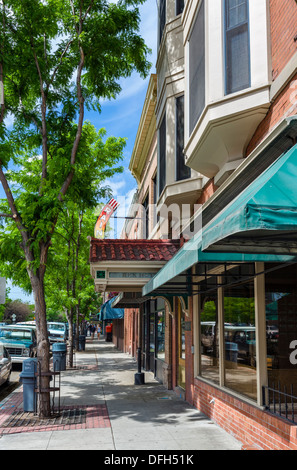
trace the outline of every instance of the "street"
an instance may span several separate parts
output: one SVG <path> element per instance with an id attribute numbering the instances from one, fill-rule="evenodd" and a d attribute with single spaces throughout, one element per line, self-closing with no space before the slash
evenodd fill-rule
<path id="1" fill-rule="evenodd" d="M 5 384 L 1 386 L 0 387 L 0 402 L 4 400 L 9 394 L 19 386 L 20 382 L 19 383 L 19 378 L 21 370 L 21 366 L 17 365 L 13 365 L 13 368 L 11 374 L 9 383 L 7 385 Z"/>

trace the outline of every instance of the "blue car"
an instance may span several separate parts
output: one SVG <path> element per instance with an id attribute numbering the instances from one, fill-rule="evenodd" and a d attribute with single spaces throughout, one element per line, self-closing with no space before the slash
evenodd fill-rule
<path id="1" fill-rule="evenodd" d="M 32 328 L 19 325 L 9 325 L 5 326 L 0 326 L 0 343 L 4 345 L 10 356 L 13 363 L 22 363 L 26 359 L 30 357 L 36 357 L 37 353 L 37 342 L 35 330 Z"/>

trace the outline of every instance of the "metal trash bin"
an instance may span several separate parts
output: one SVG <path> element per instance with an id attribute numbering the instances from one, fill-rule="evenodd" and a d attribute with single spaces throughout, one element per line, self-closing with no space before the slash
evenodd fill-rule
<path id="1" fill-rule="evenodd" d="M 236 343 L 230 342 L 226 342 L 225 345 L 225 360 L 228 361 L 229 365 L 229 369 L 230 367 L 232 368 L 236 367 L 238 359 L 238 346 Z"/>
<path id="2" fill-rule="evenodd" d="M 66 370 L 66 365 L 67 347 L 66 343 L 54 343 L 52 347 L 53 355 L 53 367 L 55 372 L 58 371 L 62 371 Z"/>
<path id="3" fill-rule="evenodd" d="M 37 372 L 38 362 L 37 358 L 30 358 L 23 361 L 22 367 L 22 371 L 20 375 L 20 381 L 23 386 L 23 412 L 35 412 L 37 408 L 36 381 L 36 376 Z"/>
<path id="4" fill-rule="evenodd" d="M 85 351 L 85 347 L 86 337 L 85 335 L 79 335 L 79 351 Z"/>

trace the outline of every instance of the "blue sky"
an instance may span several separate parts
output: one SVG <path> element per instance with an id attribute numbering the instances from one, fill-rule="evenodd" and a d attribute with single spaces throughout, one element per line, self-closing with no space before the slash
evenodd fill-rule
<path id="1" fill-rule="evenodd" d="M 149 80 L 149 76 L 145 81 L 138 74 L 134 74 L 129 78 L 121 81 L 122 91 L 116 100 L 103 103 L 101 114 L 90 113 L 86 112 L 85 119 L 91 121 L 97 129 L 105 128 L 107 132 L 107 136 L 125 137 L 127 141 L 122 164 L 124 167 L 124 173 L 116 176 L 107 182 L 113 192 L 113 196 L 121 202 L 121 206 L 118 210 L 118 215 L 122 216 L 126 215 L 132 197 L 137 187 L 136 181 L 131 174 L 128 168 L 140 119 Z M 152 53 L 149 59 L 152 64 L 151 73 L 155 73 L 157 38 L 157 0 L 146 0 L 145 4 L 140 7 L 141 19 L 141 34 Z M 33 302 L 33 296 L 28 296 L 19 288 L 11 285 L 8 280 L 7 284 L 11 289 L 10 298 L 15 299 L 20 299 L 26 302 Z M 119 218 L 117 226 L 117 234 L 119 235 L 123 220 Z M 3 193 L 0 187 L 1 198 Z"/>

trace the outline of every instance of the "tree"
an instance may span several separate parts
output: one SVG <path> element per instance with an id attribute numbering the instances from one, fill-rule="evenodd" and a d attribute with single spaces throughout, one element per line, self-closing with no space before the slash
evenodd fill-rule
<path id="1" fill-rule="evenodd" d="M 123 152 L 125 144 L 125 139 L 110 137 L 104 142 L 105 130 L 101 129 L 97 134 L 92 125 L 86 123 L 83 128 L 84 142 L 81 163 L 77 169 L 75 177 L 80 181 L 79 185 L 73 184 L 65 199 L 49 251 L 49 255 L 46 285 L 50 284 L 50 288 L 46 289 L 46 298 L 53 297 L 58 301 L 60 309 L 64 310 L 69 324 L 70 352 L 69 356 L 71 366 L 73 349 L 72 338 L 72 326 L 75 319 L 77 327 L 76 336 L 78 342 L 80 313 L 89 309 L 95 297 L 93 280 L 91 276 L 88 262 L 89 254 L 89 243 L 88 238 L 93 232 L 96 220 L 94 213 L 100 199 L 110 196 L 110 189 L 104 185 L 106 178 L 110 178 L 115 174 L 123 171 L 122 167 L 116 166 L 123 157 Z M 57 284 L 59 289 L 58 297 L 56 295 Z"/>
<path id="2" fill-rule="evenodd" d="M 16 316 L 15 319 L 16 322 L 27 321 L 32 313 L 32 311 L 29 305 L 19 300 L 15 300 L 8 303 L 7 303 L 4 314 L 4 321 L 8 322 L 12 322 L 12 317 L 13 313 Z"/>
<path id="3" fill-rule="evenodd" d="M 19 249 L 23 251 L 28 275 L 34 296 L 38 346 L 38 357 L 41 362 L 41 371 L 45 373 L 49 370 L 49 345 L 47 333 L 44 282 L 49 249 L 65 196 L 74 184 L 83 130 L 85 106 L 100 111 L 100 98 L 114 98 L 120 90 L 119 79 L 128 76 L 135 70 L 145 77 L 149 69 L 147 58 L 148 50 L 138 32 L 140 20 L 138 6 L 146 0 L 119 0 L 115 5 L 105 0 L 0 0 L 1 16 L 0 49 L 0 179 L 7 198 L 7 205 L 2 205 L 1 216 L 15 225 L 13 229 L 9 223 L 11 245 L 18 243 L 21 234 Z M 50 416 L 50 393 L 44 393 L 40 402 L 39 416 Z M 13 130 L 7 128 L 5 118 L 10 113 L 14 120 Z M 43 375 L 41 388 L 48 389 L 49 378 Z M 1 245 L 3 255 L 8 254 L 6 246 Z M 41 172 L 37 172 L 39 159 L 41 163 Z"/>
<path id="4" fill-rule="evenodd" d="M 45 285 L 46 287 L 46 298 L 51 300 L 52 304 L 56 304 L 59 309 L 65 311 L 69 326 L 69 362 L 72 367 L 73 350 L 74 346 L 73 341 L 73 323 L 76 322 L 76 337 L 77 341 L 76 348 L 78 347 L 79 325 L 81 319 L 81 315 L 85 316 L 95 306 L 98 313 L 100 302 L 94 290 L 94 283 L 91 275 L 88 261 L 89 255 L 89 243 L 88 238 L 94 229 L 95 221 L 93 209 L 84 209 L 76 204 L 70 203 L 61 214 L 49 253 L 51 259 L 47 273 Z"/>

